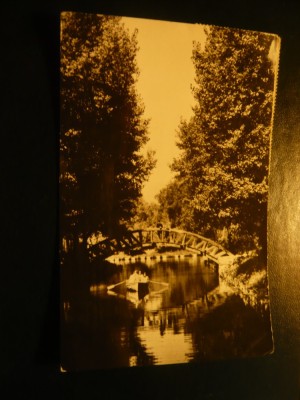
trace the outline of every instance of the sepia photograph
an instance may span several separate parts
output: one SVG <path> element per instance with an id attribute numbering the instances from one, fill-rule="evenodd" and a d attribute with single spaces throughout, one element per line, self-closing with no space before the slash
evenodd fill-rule
<path id="1" fill-rule="evenodd" d="M 62 372 L 205 362 L 267 356 L 274 351 L 268 277 L 268 200 L 272 135 L 279 65 L 280 37 L 273 33 L 201 24 L 197 24 L 66 11 L 61 13 L 60 24 L 60 169 L 59 173 L 60 309 L 60 363 Z"/>

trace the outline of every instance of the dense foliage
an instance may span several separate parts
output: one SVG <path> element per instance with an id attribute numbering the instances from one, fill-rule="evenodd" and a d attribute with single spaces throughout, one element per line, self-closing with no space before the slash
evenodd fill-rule
<path id="1" fill-rule="evenodd" d="M 133 218 L 129 221 L 131 229 L 140 229 L 155 228 L 160 224 L 164 227 L 169 227 L 169 219 L 166 211 L 164 207 L 160 205 L 156 202 L 148 202 L 141 198 L 137 203 L 136 212 Z"/>
<path id="2" fill-rule="evenodd" d="M 139 151 L 148 139 L 148 121 L 143 118 L 144 109 L 135 87 L 138 74 L 136 59 L 137 45 L 136 32 L 132 35 L 125 29 L 120 18 L 93 14 L 64 12 L 61 18 L 61 134 L 60 157 L 61 236 L 73 234 L 85 242 L 90 235 L 99 232 L 104 235 L 111 234 L 118 230 L 124 221 L 132 216 L 136 201 L 140 196 L 143 183 L 151 171 L 154 161 L 151 155 L 144 157 Z"/>
<path id="3" fill-rule="evenodd" d="M 176 194 L 172 201 L 175 217 L 169 214 L 174 223 L 190 230 L 200 232 L 217 240 L 222 231 L 222 241 L 234 251 L 255 247 L 266 251 L 267 205 L 269 151 L 273 105 L 275 68 L 269 52 L 275 37 L 262 33 L 214 27 L 207 29 L 207 37 L 204 49 L 195 42 L 192 57 L 196 74 L 195 84 L 192 89 L 196 102 L 192 117 L 188 120 L 181 120 L 178 132 L 178 145 L 181 150 L 181 156 L 174 161 L 172 168 L 178 173 L 175 182 L 161 192 L 160 198 L 173 198 L 172 192 Z M 165 206 L 170 208 L 170 199 Z M 174 186 L 182 189 L 174 191 Z M 178 206 L 181 210 L 178 214 Z"/>

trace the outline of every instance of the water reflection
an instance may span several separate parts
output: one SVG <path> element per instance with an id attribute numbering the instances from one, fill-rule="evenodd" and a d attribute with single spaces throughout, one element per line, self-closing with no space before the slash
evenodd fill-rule
<path id="1" fill-rule="evenodd" d="M 200 258 L 178 261 L 165 261 L 122 265 L 107 282 L 92 282 L 90 293 L 85 298 L 75 299 L 65 299 L 64 317 L 62 333 L 62 356 L 65 369 L 86 369 L 180 363 L 240 356 L 250 356 L 267 353 L 272 345 L 269 314 L 263 315 L 244 303 L 239 297 L 228 292 L 219 283 L 218 275 L 213 269 L 203 264 Z M 148 293 L 129 292 L 124 283 L 137 266 L 151 278 Z"/>

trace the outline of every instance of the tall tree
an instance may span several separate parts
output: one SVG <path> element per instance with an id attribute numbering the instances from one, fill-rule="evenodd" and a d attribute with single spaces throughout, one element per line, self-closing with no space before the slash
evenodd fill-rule
<path id="1" fill-rule="evenodd" d="M 159 204 L 159 208 L 160 212 L 168 217 L 168 222 L 171 228 L 180 228 L 184 227 L 192 230 L 192 227 L 190 225 L 191 222 L 189 218 L 191 214 L 189 208 L 189 198 L 186 193 L 186 189 L 184 183 L 177 179 L 172 181 L 165 187 L 160 191 L 156 197 Z"/>
<path id="2" fill-rule="evenodd" d="M 137 31 L 130 35 L 122 23 L 121 18 L 94 14 L 63 12 L 61 18 L 61 168 L 60 174 L 62 233 L 72 231 L 85 241 L 89 235 L 98 231 L 106 235 L 114 232 L 132 215 L 136 199 L 140 197 L 143 183 L 153 166 L 153 158 L 141 156 L 140 149 L 148 139 L 148 121 L 143 118 L 143 105 L 135 87 L 138 76 L 138 70 L 136 62 L 137 42 Z"/>
<path id="3" fill-rule="evenodd" d="M 173 168 L 178 174 L 177 179 L 185 180 L 188 190 L 195 228 L 212 236 L 219 229 L 227 228 L 230 233 L 229 244 L 234 251 L 244 247 L 257 245 L 265 249 L 267 206 L 269 151 L 274 93 L 275 66 L 270 56 L 270 49 L 277 40 L 275 36 L 263 33 L 217 27 L 210 27 L 207 31 L 207 37 L 204 50 L 198 42 L 194 44 L 192 59 L 195 67 L 196 77 L 193 91 L 196 102 L 192 118 L 188 121 L 181 121 L 178 134 L 181 155 L 173 164 Z"/>

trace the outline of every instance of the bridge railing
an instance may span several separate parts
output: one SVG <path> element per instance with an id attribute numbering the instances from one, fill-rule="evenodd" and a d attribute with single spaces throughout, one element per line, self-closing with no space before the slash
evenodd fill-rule
<path id="1" fill-rule="evenodd" d="M 188 249 L 195 253 L 201 254 L 205 253 L 215 258 L 222 257 L 232 256 L 234 255 L 218 243 L 201 235 L 182 230 L 176 229 L 149 228 L 143 229 L 129 230 L 124 234 L 114 238 L 108 238 L 91 247 L 91 252 L 94 254 L 99 253 L 107 257 L 118 252 L 131 252 L 135 250 L 144 250 L 145 248 L 160 244 L 166 244 L 183 249 Z"/>

